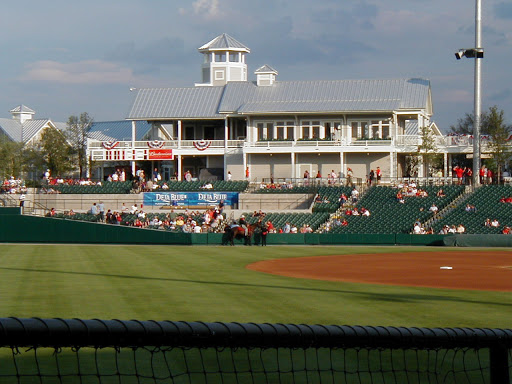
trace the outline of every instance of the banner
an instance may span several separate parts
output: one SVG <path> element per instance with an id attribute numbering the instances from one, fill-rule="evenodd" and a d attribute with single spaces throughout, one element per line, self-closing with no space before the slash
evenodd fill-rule
<path id="1" fill-rule="evenodd" d="M 226 206 L 234 206 L 238 204 L 239 194 L 238 192 L 145 192 L 143 198 L 144 205 L 151 206 L 213 206 L 218 205 L 222 200 Z"/>
<path id="2" fill-rule="evenodd" d="M 148 160 L 172 160 L 174 159 L 172 151 L 172 149 L 149 149 L 149 153 Z"/>

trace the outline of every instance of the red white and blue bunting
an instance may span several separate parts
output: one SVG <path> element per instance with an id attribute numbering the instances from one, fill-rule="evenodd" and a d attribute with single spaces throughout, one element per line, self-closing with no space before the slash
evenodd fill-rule
<path id="1" fill-rule="evenodd" d="M 155 140 L 154 140 L 150 142 L 147 142 L 148 147 L 154 149 L 158 149 L 163 147 L 164 143 L 163 141 Z"/>
<path id="2" fill-rule="evenodd" d="M 200 140 L 198 141 L 194 141 L 193 143 L 196 149 L 200 151 L 203 151 L 210 147 L 211 143 L 211 141 L 204 140 Z"/>
<path id="3" fill-rule="evenodd" d="M 114 149 L 118 144 L 119 146 L 119 141 L 105 141 L 107 142 L 102 142 L 102 145 L 105 149 L 110 150 Z"/>

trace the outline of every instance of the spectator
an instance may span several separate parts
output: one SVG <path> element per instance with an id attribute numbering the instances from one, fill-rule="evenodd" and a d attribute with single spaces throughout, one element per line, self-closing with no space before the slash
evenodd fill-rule
<path id="1" fill-rule="evenodd" d="M 429 207 L 429 211 L 431 211 L 435 216 L 438 212 L 438 208 L 434 202 L 430 208 Z"/>
<path id="2" fill-rule="evenodd" d="M 458 234 L 462 234 L 465 233 L 465 227 L 461 224 L 459 224 L 456 229 L 456 231 Z"/>
<path id="3" fill-rule="evenodd" d="M 93 215 L 97 215 L 98 213 L 98 208 L 96 204 L 97 203 L 93 203 L 92 208 L 91 206 L 90 213 Z"/>
<path id="4" fill-rule="evenodd" d="M 493 170 L 489 169 L 487 171 L 487 184 L 492 184 L 493 182 L 493 176 L 494 176 L 492 171 Z"/>
<path id="5" fill-rule="evenodd" d="M 382 172 L 380 168 L 381 167 L 377 167 L 376 172 L 377 185 L 379 185 L 381 181 L 382 176 Z"/>
<path id="6" fill-rule="evenodd" d="M 358 199 L 359 193 L 355 187 L 354 187 L 351 193 L 352 203 L 357 203 Z"/>
<path id="7" fill-rule="evenodd" d="M 368 177 L 368 185 L 371 186 L 372 186 L 375 176 L 375 173 L 373 169 L 372 169 L 369 174 Z"/>
<path id="8" fill-rule="evenodd" d="M 353 172 L 351 168 L 347 168 L 346 183 L 347 186 L 352 186 L 353 184 L 352 185 Z"/>
<path id="9" fill-rule="evenodd" d="M 498 220 L 497 219 L 493 219 L 491 222 L 491 227 L 499 227 L 500 225 Z"/>

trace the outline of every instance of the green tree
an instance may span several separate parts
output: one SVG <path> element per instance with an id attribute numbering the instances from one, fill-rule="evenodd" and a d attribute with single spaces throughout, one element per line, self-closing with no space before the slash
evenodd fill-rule
<path id="1" fill-rule="evenodd" d="M 50 127 L 45 129 L 41 137 L 41 151 L 47 167 L 50 171 L 52 175 L 63 175 L 75 169 L 73 163 L 71 156 L 72 152 L 72 148 L 61 131 L 52 127 Z"/>
<path id="2" fill-rule="evenodd" d="M 505 122 L 504 114 L 503 110 L 500 110 L 497 106 L 493 106 L 481 115 L 481 125 L 480 129 L 481 135 L 489 135 L 488 141 L 480 144 L 485 144 L 481 149 L 491 154 L 492 158 L 485 161 L 486 165 L 496 171 L 498 179 L 500 181 L 502 170 L 507 164 L 511 155 L 511 144 L 507 141 L 512 131 L 512 127 Z M 469 135 L 473 133 L 474 114 L 466 114 L 463 118 L 459 119 L 456 125 L 449 127 L 452 133 Z"/>
<path id="3" fill-rule="evenodd" d="M 11 140 L 5 135 L 0 135 L 0 176 L 2 179 L 10 177 L 10 176 L 21 177 L 22 168 L 23 162 L 23 143 L 16 142 Z"/>
<path id="4" fill-rule="evenodd" d="M 432 164 L 436 163 L 437 164 L 441 156 L 438 152 L 438 148 L 436 142 L 436 136 L 433 129 L 431 125 L 420 128 L 420 132 L 421 142 L 418 148 L 417 156 L 422 158 L 426 173 L 427 178 L 430 176 Z"/>
<path id="5" fill-rule="evenodd" d="M 31 186 L 38 186 L 40 182 L 41 177 L 44 172 L 46 166 L 43 151 L 39 142 L 38 144 L 26 145 L 23 151 L 23 170 L 25 174 L 31 181 Z"/>
<path id="6" fill-rule="evenodd" d="M 486 162 L 489 167 L 497 172 L 497 180 L 501 180 L 501 175 L 512 153 L 511 145 L 508 141 L 512 131 L 512 126 L 505 123 L 504 112 L 503 110 L 499 110 L 495 105 L 489 109 L 489 113 L 487 115 L 487 129 L 489 136 L 487 144 L 487 150 L 492 154 L 492 158 L 487 160 Z"/>
<path id="7" fill-rule="evenodd" d="M 73 115 L 69 117 L 67 122 L 68 132 L 68 138 L 73 150 L 73 154 L 76 156 L 76 160 L 79 170 L 80 178 L 82 178 L 87 167 L 87 148 L 88 134 L 92 126 L 93 120 L 85 111 L 78 116 Z"/>
<path id="8" fill-rule="evenodd" d="M 456 125 L 450 126 L 450 133 L 458 134 L 471 135 L 473 134 L 474 118 L 474 114 L 466 114 L 463 118 L 459 118 Z M 481 124 L 480 130 L 481 134 L 489 134 L 488 125 L 488 114 L 489 113 L 485 112 L 481 114 L 480 126 Z"/>

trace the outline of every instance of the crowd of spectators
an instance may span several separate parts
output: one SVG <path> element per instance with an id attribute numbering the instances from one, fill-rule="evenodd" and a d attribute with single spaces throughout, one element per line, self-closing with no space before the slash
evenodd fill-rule
<path id="1" fill-rule="evenodd" d="M 27 186 L 26 188 L 25 183 L 23 180 L 14 178 L 14 176 L 12 176 L 9 178 L 4 179 L 0 192 L 0 193 L 19 194 L 23 194 L 27 193 Z"/>
<path id="2" fill-rule="evenodd" d="M 448 234 L 462 234 L 466 232 L 466 231 L 465 227 L 461 224 L 457 224 L 459 225 L 445 225 L 440 229 L 439 234 L 445 235 Z"/>
<path id="3" fill-rule="evenodd" d="M 399 184 L 395 187 L 398 189 L 396 196 L 397 201 L 402 204 L 405 203 L 405 197 L 428 197 L 428 193 L 427 191 L 417 187 L 416 182 L 407 183 Z M 438 197 L 444 197 L 444 193 L 440 188 L 441 196 L 438 191 Z"/>

